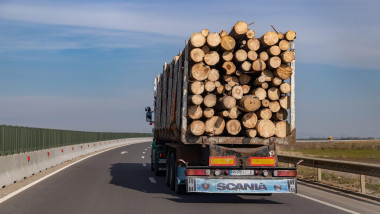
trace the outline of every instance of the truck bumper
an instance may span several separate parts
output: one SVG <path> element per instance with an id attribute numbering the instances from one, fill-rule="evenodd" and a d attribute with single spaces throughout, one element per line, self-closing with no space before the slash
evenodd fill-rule
<path id="1" fill-rule="evenodd" d="M 260 194 L 283 193 L 297 193 L 297 179 L 295 178 L 251 178 L 248 177 L 244 178 L 230 178 L 200 177 L 188 176 L 186 181 L 186 188 L 188 193 L 220 193 L 243 194 Z"/>

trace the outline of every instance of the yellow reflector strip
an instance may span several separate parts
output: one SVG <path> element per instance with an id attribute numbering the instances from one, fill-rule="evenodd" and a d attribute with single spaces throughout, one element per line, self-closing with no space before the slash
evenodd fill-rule
<path id="1" fill-rule="evenodd" d="M 209 160 L 209 165 L 212 166 L 234 166 L 235 164 L 235 157 L 233 156 L 227 156 L 225 157 L 210 157 Z"/>
<path id="2" fill-rule="evenodd" d="M 250 157 L 250 165 L 253 166 L 275 166 L 275 159 L 272 157 Z"/>

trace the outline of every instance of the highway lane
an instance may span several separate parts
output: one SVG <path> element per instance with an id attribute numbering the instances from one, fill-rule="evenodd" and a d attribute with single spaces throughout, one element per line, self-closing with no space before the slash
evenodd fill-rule
<path id="1" fill-rule="evenodd" d="M 376 213 L 380 210 L 380 206 L 354 199 L 328 191 L 320 190 L 303 185 L 299 185 L 299 195 L 279 195 L 265 196 L 243 195 L 221 195 L 199 194 L 177 195 L 167 188 L 163 177 L 155 177 L 150 168 L 150 142 L 130 145 L 105 152 L 82 161 L 52 176 L 6 201 L 0 204 L 0 214 L 35 213 L 52 213 L 56 214 L 67 213 L 163 213 L 259 213 L 306 213 L 310 214 L 317 213 L 348 213 L 338 208 L 361 213 Z M 319 202 L 326 202 L 339 208 L 326 205 Z"/>

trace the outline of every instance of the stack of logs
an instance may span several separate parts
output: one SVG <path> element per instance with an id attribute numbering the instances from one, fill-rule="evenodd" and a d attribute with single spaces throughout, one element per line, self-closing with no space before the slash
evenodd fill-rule
<path id="1" fill-rule="evenodd" d="M 286 80 L 293 74 L 290 64 L 295 58 L 294 54 L 290 49 L 290 42 L 295 39 L 295 32 L 291 30 L 285 33 L 269 31 L 259 38 L 255 38 L 255 32 L 249 28 L 248 24 L 244 22 L 237 22 L 229 34 L 223 30 L 219 33 L 211 33 L 206 29 L 195 33 L 190 37 L 189 74 L 189 96 L 188 107 L 189 129 L 192 134 L 196 136 L 206 135 L 211 136 L 221 135 L 226 136 L 246 136 L 252 138 L 258 136 L 265 138 L 274 136 L 283 138 L 290 134 L 290 128 L 287 119 L 290 106 L 290 97 L 291 85 Z"/>

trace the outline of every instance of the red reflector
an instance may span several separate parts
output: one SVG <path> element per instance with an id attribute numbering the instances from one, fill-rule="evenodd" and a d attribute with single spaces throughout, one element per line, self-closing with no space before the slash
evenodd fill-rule
<path id="1" fill-rule="evenodd" d="M 74 150 L 74 147 L 72 147 L 72 150 Z"/>
<path id="2" fill-rule="evenodd" d="M 27 156 L 27 160 L 30 161 L 30 156 Z"/>
<path id="3" fill-rule="evenodd" d="M 50 152 L 47 152 L 47 155 L 50 156 Z"/>
<path id="4" fill-rule="evenodd" d="M 152 125 L 152 123 L 149 124 Z"/>
<path id="5" fill-rule="evenodd" d="M 185 174 L 187 175 L 185 176 L 198 176 L 196 175 L 205 176 L 210 175 L 210 170 L 208 169 L 187 169 Z"/>
<path id="6" fill-rule="evenodd" d="M 215 157 L 209 157 L 209 166 L 235 166 L 235 164 L 236 160 L 234 156 L 217 157 L 213 156 Z"/>
<path id="7" fill-rule="evenodd" d="M 273 176 L 278 177 L 296 177 L 297 175 L 297 171 L 295 170 L 274 170 L 273 175 Z"/>
<path id="8" fill-rule="evenodd" d="M 165 158 L 165 153 L 159 153 L 159 158 Z"/>
<path id="9" fill-rule="evenodd" d="M 275 166 L 275 161 L 274 157 L 250 157 L 250 165 L 253 166 Z"/>

